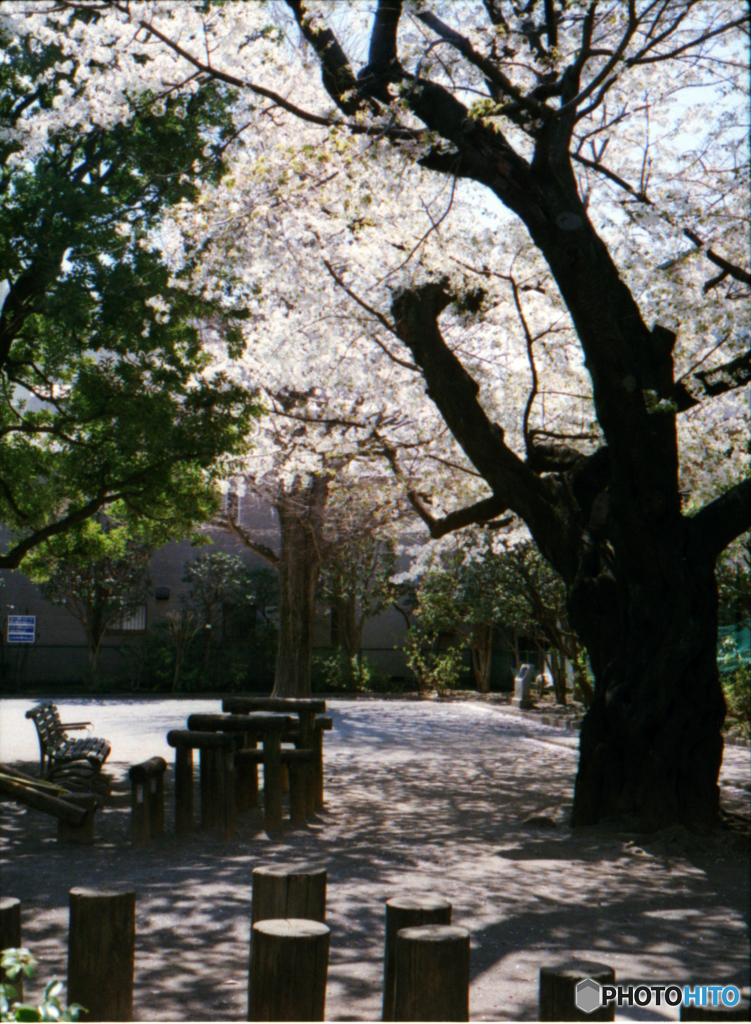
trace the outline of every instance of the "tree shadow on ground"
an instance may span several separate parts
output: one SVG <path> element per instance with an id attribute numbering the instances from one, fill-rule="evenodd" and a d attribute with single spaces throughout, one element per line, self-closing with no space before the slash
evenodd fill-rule
<path id="1" fill-rule="evenodd" d="M 690 837 L 677 831 L 645 838 L 601 829 L 569 829 L 567 823 L 576 753 L 503 728 L 491 717 L 408 715 L 389 708 L 357 709 L 336 714 L 338 735 L 327 751 L 327 808 L 308 824 L 266 833 L 259 808 L 240 816 L 235 840 L 222 843 L 216 831 L 198 828 L 189 836 L 174 835 L 172 768 L 167 770 L 167 834 L 144 851 L 131 848 L 126 764 L 111 766 L 116 785 L 113 802 L 99 816 L 94 847 L 57 843 L 55 819 L 11 804 L 4 805 L 5 857 L 3 891 L 22 900 L 24 941 L 40 960 L 39 987 L 54 974 L 65 978 L 68 893 L 73 886 L 134 889 L 137 893 L 136 1020 L 245 1020 L 252 869 L 260 864 L 305 860 L 328 869 L 328 922 L 332 931 L 327 1010 L 329 1020 L 380 1020 L 385 900 L 403 893 L 441 894 L 452 902 L 454 922 L 468 928 L 472 936 L 472 1019 L 536 1020 L 537 980 L 540 966 L 579 956 L 614 965 L 619 980 L 639 983 L 748 981 L 748 947 L 744 924 L 748 901 L 747 837 Z"/>

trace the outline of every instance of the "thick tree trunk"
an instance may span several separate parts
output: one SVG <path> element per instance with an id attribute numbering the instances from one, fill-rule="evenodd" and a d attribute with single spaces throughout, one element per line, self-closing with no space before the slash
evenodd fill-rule
<path id="1" fill-rule="evenodd" d="M 716 663 L 718 598 L 711 558 L 692 550 L 690 531 L 678 529 L 671 544 L 663 537 L 662 578 L 646 586 L 644 576 L 622 566 L 616 580 L 606 573 L 581 579 L 569 590 L 570 617 L 586 643 L 595 676 L 595 697 L 583 723 L 572 819 L 574 826 L 612 820 L 624 821 L 638 830 L 653 830 L 675 821 L 690 827 L 711 827 L 717 824 L 719 805 L 718 777 L 723 753 L 722 725 L 726 708 Z"/>
<path id="2" fill-rule="evenodd" d="M 311 668 L 313 633 L 316 609 L 316 589 L 322 557 L 323 537 L 322 523 L 328 492 L 328 484 L 325 478 L 315 478 L 306 485 L 295 483 L 288 497 L 277 505 L 280 527 L 281 548 L 278 565 L 280 576 L 279 586 L 280 616 L 279 648 L 277 658 L 273 696 L 280 697 L 305 698 L 311 696 Z"/>

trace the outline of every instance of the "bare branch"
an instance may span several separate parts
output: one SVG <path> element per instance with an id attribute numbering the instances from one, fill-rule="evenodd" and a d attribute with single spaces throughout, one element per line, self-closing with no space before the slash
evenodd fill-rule
<path id="1" fill-rule="evenodd" d="M 490 528 L 500 528 L 511 523 L 514 517 L 508 517 L 500 521 L 496 520 L 497 516 L 508 510 L 508 506 L 502 499 L 495 495 L 462 509 L 450 513 L 444 517 L 437 519 L 431 514 L 424 502 L 415 491 L 409 491 L 408 496 L 409 500 L 416 512 L 427 526 L 433 539 L 438 539 L 454 531 L 473 524 L 481 524 Z"/>

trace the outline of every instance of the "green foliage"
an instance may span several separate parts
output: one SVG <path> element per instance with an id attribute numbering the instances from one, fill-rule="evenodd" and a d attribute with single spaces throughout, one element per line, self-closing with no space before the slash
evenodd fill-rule
<path id="1" fill-rule="evenodd" d="M 360 653 L 350 658 L 343 649 L 339 648 L 329 655 L 317 655 L 313 657 L 312 674 L 312 687 L 314 692 L 390 692 L 393 688 L 390 678 L 380 671 L 372 661 Z"/>
<path id="2" fill-rule="evenodd" d="M 436 638 L 434 634 L 424 633 L 418 628 L 410 630 L 406 643 L 405 650 L 407 664 L 414 673 L 420 692 L 439 691 L 458 688 L 461 677 L 464 671 L 461 648 L 454 647 L 442 652 L 436 648 Z"/>
<path id="3" fill-rule="evenodd" d="M 138 678 L 155 688 L 168 688 L 173 691 L 237 690 L 247 683 L 249 674 L 265 679 L 274 660 L 276 641 L 275 625 L 269 614 L 269 607 L 276 598 L 278 587 L 277 575 L 267 570 L 249 570 L 237 556 L 219 552 L 211 552 L 185 564 L 183 580 L 188 586 L 177 607 L 168 614 L 164 622 L 158 624 L 147 639 L 142 666 L 135 658 L 133 668 Z M 216 636 L 222 628 L 227 632 L 239 623 L 245 625 L 245 639 L 253 642 L 238 646 L 228 642 L 226 635 L 220 643 Z M 258 629 L 257 617 L 260 610 L 262 625 Z"/>
<path id="4" fill-rule="evenodd" d="M 148 565 L 154 543 L 163 542 L 167 537 L 162 529 L 149 528 L 149 523 L 132 521 L 123 505 L 114 505 L 109 516 L 99 515 L 76 526 L 66 533 L 54 536 L 42 547 L 35 549 L 24 561 L 25 572 L 39 584 L 44 597 L 54 603 L 65 607 L 83 626 L 88 640 L 92 683 L 96 677 L 101 643 L 108 628 L 131 615 L 146 602 L 149 584 Z"/>
<path id="5" fill-rule="evenodd" d="M 393 542 L 372 537 L 367 534 L 350 538 L 345 542 L 332 547 L 321 567 L 318 582 L 318 600 L 330 605 L 332 617 L 332 637 L 335 645 L 344 649 L 340 667 L 344 679 L 348 677 L 353 689 L 358 687 L 362 671 L 360 653 L 365 622 L 381 613 L 392 602 L 390 579 L 395 572 L 396 562 Z"/>
<path id="6" fill-rule="evenodd" d="M 65 1010 L 61 1004 L 59 997 L 63 987 L 60 981 L 54 980 L 45 987 L 42 1003 L 36 1006 L 19 1003 L 17 989 L 11 984 L 0 984 L 0 1021 L 61 1021 L 66 1022 L 79 1020 L 81 1013 L 88 1012 L 79 1004 L 72 1004 Z M 36 961 L 27 948 L 9 948 L 2 951 L 0 965 L 7 975 L 12 980 L 22 974 L 28 978 L 34 977 Z"/>
<path id="7" fill-rule="evenodd" d="M 719 597 L 719 620 L 721 625 L 729 626 L 744 620 L 751 619 L 751 541 L 748 536 L 724 551 L 718 560 L 716 568 L 716 575 Z"/>
<path id="8" fill-rule="evenodd" d="M 246 314 L 225 299 L 205 298 L 191 280 L 199 253 L 188 251 L 171 257 L 157 244 L 164 217 L 175 204 L 196 198 L 200 183 L 216 181 L 224 171 L 220 150 L 235 129 L 229 112 L 232 96 L 223 87 L 208 83 L 187 99 L 141 98 L 124 124 L 53 133 L 33 161 L 13 162 L 12 132 L 0 139 L 0 279 L 9 289 L 0 308 L 0 518 L 14 533 L 0 564 L 13 569 L 27 551 L 121 498 L 132 513 L 168 523 L 178 520 L 224 456 L 243 453 L 256 407 L 250 395 L 221 374 L 212 374 L 200 343 L 199 324 L 211 322 L 237 350 L 237 324 Z M 5 56 L 0 73 L 0 116 L 8 126 L 19 122 L 30 103 L 47 110 L 57 101 L 74 102 L 80 84 L 74 69 L 52 72 L 60 50 L 30 37 L 7 38 L 0 36 Z M 92 12 L 80 11 L 71 16 L 84 19 Z"/>
<path id="9" fill-rule="evenodd" d="M 720 643 L 718 654 L 718 667 L 726 701 L 729 724 L 738 726 L 743 734 L 747 736 L 751 735 L 751 660 L 748 647 L 743 647 L 734 635 L 727 635 Z"/>

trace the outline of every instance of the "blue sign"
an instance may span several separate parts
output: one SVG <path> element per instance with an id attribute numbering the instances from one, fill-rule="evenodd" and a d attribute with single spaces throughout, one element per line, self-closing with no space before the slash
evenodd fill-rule
<path id="1" fill-rule="evenodd" d="M 8 615 L 8 633 L 7 638 L 9 643 L 35 643 L 35 632 L 36 616 L 12 615 Z"/>

